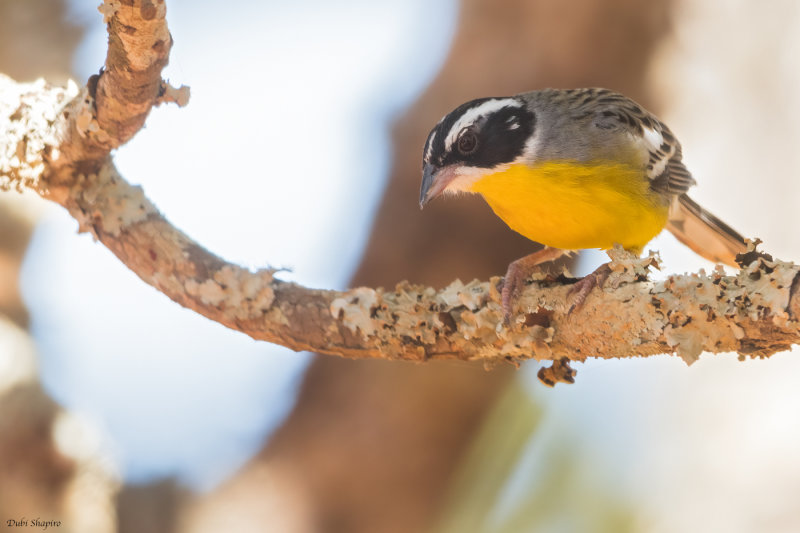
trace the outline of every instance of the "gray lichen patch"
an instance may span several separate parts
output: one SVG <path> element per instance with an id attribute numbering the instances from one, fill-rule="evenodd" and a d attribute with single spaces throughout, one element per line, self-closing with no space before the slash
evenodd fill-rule
<path id="1" fill-rule="evenodd" d="M 136 223 L 144 221 L 149 216 L 157 213 L 155 206 L 146 198 L 141 187 L 126 184 L 109 161 L 96 175 L 80 175 L 71 188 L 70 193 L 78 208 L 72 210 L 73 216 L 78 220 L 80 231 L 92 231 L 96 223 L 102 231 L 116 237 L 124 230 Z"/>
<path id="2" fill-rule="evenodd" d="M 360 287 L 350 291 L 344 296 L 334 299 L 330 305 L 330 313 L 353 333 L 360 332 L 365 338 L 375 335 L 378 331 L 378 322 L 372 318 L 373 310 L 379 305 L 379 292 L 373 289 L 364 287 Z"/>
<path id="3" fill-rule="evenodd" d="M 660 263 L 660 257 L 657 251 L 649 251 L 647 256 L 640 257 L 616 244 L 613 248 L 606 252 L 611 260 L 608 265 L 611 271 L 605 287 L 613 289 L 623 284 L 646 280 L 652 268 L 659 269 Z"/>
<path id="4" fill-rule="evenodd" d="M 675 275 L 661 281 L 648 280 L 649 271 L 658 267 L 658 255 L 653 253 L 641 258 L 617 248 L 611 251 L 610 273 L 602 287 L 593 289 L 582 306 L 571 312 L 569 306 L 571 285 L 551 276 L 531 281 L 522 292 L 516 306 L 521 311 L 509 325 L 504 324 L 497 278 L 484 282 L 475 280 L 465 284 L 458 280 L 438 291 L 428 287 L 401 282 L 392 290 L 360 288 L 338 294 L 331 302 L 332 334 L 346 332 L 345 346 L 374 349 L 387 358 L 424 359 L 435 357 L 453 357 L 465 360 L 480 360 L 487 364 L 505 361 L 515 363 L 524 359 L 585 361 L 589 357 L 620 358 L 674 352 L 690 365 L 704 350 L 715 353 L 733 351 L 752 356 L 766 356 L 798 342 L 798 323 L 788 310 L 792 287 L 800 270 L 794 265 L 757 254 L 736 276 L 727 276 L 721 267 L 710 273 Z M 575 373 L 561 366 L 560 378 L 571 379 Z"/>
<path id="5" fill-rule="evenodd" d="M 695 362 L 703 351 L 741 351 L 742 344 L 755 323 L 766 319 L 781 328 L 789 325 L 790 317 L 788 311 L 791 285 L 798 271 L 793 263 L 769 260 L 760 257 L 743 268 L 733 277 L 725 277 L 721 269 L 716 269 L 709 277 L 704 272 L 682 276 L 672 276 L 654 286 L 652 293 L 665 319 L 664 336 L 667 342 L 688 365 Z M 768 355 L 767 351 L 760 351 L 758 355 Z"/>
<path id="6" fill-rule="evenodd" d="M 182 84 L 178 89 L 167 82 L 162 81 L 160 94 L 154 104 L 156 107 L 166 103 L 174 103 L 179 107 L 184 107 L 188 105 L 191 94 L 191 88 Z"/>
<path id="7" fill-rule="evenodd" d="M 96 143 L 100 145 L 110 145 L 112 139 L 108 132 L 102 129 L 96 117 L 96 104 L 94 99 L 87 90 L 84 90 L 81 99 L 75 103 L 73 110 L 75 114 L 75 125 L 77 133 L 83 138 L 90 138 Z"/>
<path id="8" fill-rule="evenodd" d="M 262 316 L 269 311 L 275 299 L 275 293 L 271 285 L 275 269 L 262 269 L 254 272 L 232 265 L 225 265 L 210 278 L 202 281 L 190 280 L 186 282 L 185 287 L 187 294 L 200 300 L 203 304 L 216 307 L 233 319 L 252 319 Z"/>
<path id="9" fill-rule="evenodd" d="M 436 295 L 436 301 L 447 308 L 451 309 L 462 306 L 473 311 L 485 304 L 488 299 L 489 295 L 487 290 L 486 283 L 475 280 L 465 285 L 458 279 Z"/>
<path id="10" fill-rule="evenodd" d="M 421 358 L 456 352 L 466 353 L 470 359 L 512 358 L 511 359 L 536 357 L 547 358 L 550 353 L 548 344 L 552 339 L 554 330 L 547 323 L 522 324 L 512 329 L 503 328 L 503 313 L 495 279 L 491 282 L 472 281 L 466 284 L 458 280 L 438 292 L 431 288 L 402 282 L 396 286 L 394 291 L 376 290 L 361 287 L 341 294 L 331 302 L 330 309 L 332 318 L 352 333 L 358 333 L 363 340 L 373 345 L 389 356 L 408 357 L 409 350 L 420 351 Z"/>
<path id="11" fill-rule="evenodd" d="M 60 157 L 57 148 L 59 140 L 54 124 L 64 109 L 78 93 L 78 89 L 74 82 L 70 82 L 66 88 L 51 87 L 42 79 L 26 84 L 19 84 L 0 73 L 0 137 L 3 141 L 0 145 L 0 190 L 31 188 L 37 188 L 43 175 L 47 169 L 47 159 L 56 160 Z"/>
<path id="12" fill-rule="evenodd" d="M 118 0 L 105 0 L 97 8 L 99 12 L 103 15 L 103 20 L 104 24 L 108 24 L 112 18 L 122 6 L 121 2 Z"/>

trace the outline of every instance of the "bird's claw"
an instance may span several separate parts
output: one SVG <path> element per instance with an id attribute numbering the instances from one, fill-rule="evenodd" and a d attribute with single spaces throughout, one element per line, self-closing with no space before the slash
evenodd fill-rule
<path id="1" fill-rule="evenodd" d="M 588 296 L 595 287 L 602 287 L 609 276 L 611 272 L 609 262 L 597 268 L 595 271 L 589 274 L 575 283 L 568 293 L 568 298 L 573 299 L 567 314 L 570 314 L 579 309 L 583 306 Z"/>
<path id="2" fill-rule="evenodd" d="M 509 326 L 511 322 L 511 317 L 514 303 L 521 291 L 527 278 L 531 276 L 539 267 L 543 263 L 552 261 L 567 253 L 567 251 L 555 248 L 545 247 L 545 248 L 510 263 L 503 279 L 503 284 L 501 292 L 501 301 L 503 312 L 503 321 L 505 326 Z"/>
<path id="3" fill-rule="evenodd" d="M 501 301 L 503 312 L 503 322 L 505 326 L 509 326 L 511 322 L 511 316 L 513 309 L 513 304 L 519 294 L 525 278 L 525 274 L 519 266 L 517 262 L 513 262 L 509 264 L 506 274 L 503 279 L 503 284 L 501 292 Z"/>

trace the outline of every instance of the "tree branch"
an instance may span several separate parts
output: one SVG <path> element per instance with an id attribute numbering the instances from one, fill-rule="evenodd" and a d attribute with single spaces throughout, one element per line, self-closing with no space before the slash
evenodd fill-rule
<path id="1" fill-rule="evenodd" d="M 743 356 L 768 356 L 798 343 L 800 306 L 798 267 L 754 252 L 744 258 L 748 265 L 735 276 L 725 276 L 723 271 L 669 277 L 666 281 L 647 281 L 647 270 L 657 264 L 654 257 L 640 259 L 614 250 L 612 272 L 604 290 L 591 293 L 583 307 L 571 314 L 567 310 L 569 278 L 537 279 L 519 297 L 520 312 L 511 327 L 503 327 L 497 277 L 487 282 L 453 283 L 443 290 L 401 283 L 393 290 L 358 288 L 343 292 L 310 289 L 276 279 L 274 268 L 252 272 L 216 257 L 169 223 L 137 187 L 131 186 L 119 175 L 108 153 L 131 138 L 142 125 L 151 107 L 165 101 L 186 101 L 186 89 L 170 90 L 160 77 L 172 43 L 166 24 L 163 0 L 108 0 L 100 7 L 108 23 L 109 51 L 104 70 L 83 89 L 50 87 L 43 81 L 22 85 L 0 75 L 0 188 L 31 189 L 66 208 L 79 223 L 79 229 L 93 234 L 139 277 L 181 305 L 252 337 L 292 348 L 355 358 L 383 358 L 421 361 L 434 358 L 513 362 L 529 358 L 560 362 L 541 377 L 547 382 L 572 380 L 568 361 L 675 353 L 691 364 L 703 350 L 715 353 L 733 351 Z"/>

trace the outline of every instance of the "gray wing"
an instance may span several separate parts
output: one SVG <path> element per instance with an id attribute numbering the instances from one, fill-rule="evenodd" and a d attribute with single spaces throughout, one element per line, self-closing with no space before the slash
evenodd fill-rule
<path id="1" fill-rule="evenodd" d="M 640 142 L 642 150 L 647 152 L 646 173 L 654 190 L 672 195 L 681 195 L 696 183 L 682 161 L 682 153 L 680 144 L 666 125 L 634 101 L 623 95 L 606 89 L 593 88 L 564 91 L 564 97 L 572 101 L 570 106 L 575 118 L 591 119 L 593 126 L 601 130 L 623 132 L 632 136 Z"/>
<path id="2" fill-rule="evenodd" d="M 682 154 L 680 145 L 676 142 L 674 154 L 668 158 L 663 172 L 655 176 L 650 175 L 651 186 L 654 190 L 676 195 L 680 195 L 686 193 L 691 186 L 695 185 L 695 181 L 688 170 L 682 162 Z M 651 152 L 651 161 L 653 156 Z"/>

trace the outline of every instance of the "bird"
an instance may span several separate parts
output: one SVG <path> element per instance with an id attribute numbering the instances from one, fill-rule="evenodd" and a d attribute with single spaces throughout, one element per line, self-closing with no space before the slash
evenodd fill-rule
<path id="1" fill-rule="evenodd" d="M 511 316 L 513 304 L 527 278 L 540 265 L 582 248 L 607 250 L 617 245 L 638 255 L 647 243 L 666 228 L 682 243 L 707 260 L 737 267 L 736 256 L 747 252 L 745 238 L 692 199 L 686 193 L 696 182 L 682 161 L 682 146 L 670 129 L 653 114 L 628 97 L 603 87 L 574 89 L 544 89 L 503 97 L 479 98 L 466 102 L 444 116 L 431 130 L 423 147 L 422 180 L 419 201 L 421 209 L 437 196 L 463 193 L 480 194 L 505 224 L 528 239 L 543 244 L 545 248 L 510 263 L 504 277 L 501 295 L 505 321 Z M 571 291 L 576 301 L 570 309 L 579 308 L 593 288 L 603 283 L 610 272 L 608 262 L 578 282 Z"/>

